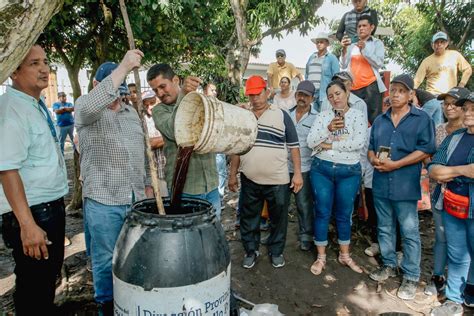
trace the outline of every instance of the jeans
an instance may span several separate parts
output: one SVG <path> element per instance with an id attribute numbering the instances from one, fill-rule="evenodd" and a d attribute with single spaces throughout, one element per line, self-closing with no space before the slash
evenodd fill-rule
<path id="1" fill-rule="evenodd" d="M 432 99 L 424 104 L 422 108 L 422 110 L 426 112 L 432 119 L 434 121 L 435 125 L 436 126 L 444 122 L 443 114 L 442 109 L 442 101 L 436 99 Z"/>
<path id="2" fill-rule="evenodd" d="M 441 211 L 433 207 L 432 210 L 433 218 L 435 226 L 435 240 L 433 252 L 434 252 L 434 264 L 433 275 L 440 276 L 444 276 L 447 262 L 447 245 L 445 233 L 445 228 L 443 222 L 442 215 L 443 211 Z"/>
<path id="3" fill-rule="evenodd" d="M 442 214 L 446 235 L 448 260 L 448 274 L 446 292 L 446 297 L 450 300 L 460 303 L 463 303 L 462 294 L 467 283 L 474 284 L 474 270 L 472 262 L 474 259 L 474 219 L 459 219 L 443 211 Z"/>
<path id="4" fill-rule="evenodd" d="M 378 86 L 377 81 L 375 81 L 367 87 L 359 88 L 361 89 L 350 91 L 354 94 L 365 101 L 367 106 L 368 116 L 369 123 L 372 124 L 376 117 L 382 113 L 382 104 L 383 98 L 382 94 L 379 90 Z"/>
<path id="5" fill-rule="evenodd" d="M 212 204 L 215 210 L 217 216 L 220 220 L 221 210 L 221 197 L 220 197 L 218 189 L 217 188 L 207 193 L 199 194 L 191 194 L 183 193 L 181 197 L 196 198 L 204 200 L 205 200 Z"/>
<path id="6" fill-rule="evenodd" d="M 302 172 L 303 182 L 303 186 L 301 190 L 297 193 L 292 193 L 295 195 L 295 199 L 298 216 L 299 230 L 299 242 L 309 242 L 313 240 L 313 231 L 314 213 L 313 215 L 314 202 L 310 179 L 310 172 Z M 292 179 L 294 174 L 290 174 L 290 179 Z M 291 192 L 293 192 L 290 188 Z"/>
<path id="7" fill-rule="evenodd" d="M 279 185 L 264 185 L 258 184 L 250 180 L 242 172 L 241 174 L 240 211 L 240 227 L 241 239 L 246 253 L 252 253 L 259 249 L 260 239 L 260 222 L 263 205 L 265 200 L 267 201 L 270 220 L 270 235 L 267 242 L 270 254 L 274 256 L 278 256 L 282 254 L 285 246 L 288 222 L 289 192 L 289 184 Z"/>
<path id="8" fill-rule="evenodd" d="M 311 165 L 310 178 L 315 200 L 314 215 L 314 234 L 316 246 L 327 246 L 328 227 L 332 211 L 334 208 L 338 238 L 339 245 L 346 245 L 350 244 L 353 207 L 357 192 L 358 192 L 361 180 L 361 167 L 359 163 L 351 165 L 334 163 L 320 159 L 315 157 Z"/>
<path id="9" fill-rule="evenodd" d="M 227 162 L 225 154 L 216 154 L 216 162 L 219 180 L 218 189 L 221 199 L 223 198 L 225 191 L 226 182 L 227 178 Z"/>
<path id="10" fill-rule="evenodd" d="M 74 141 L 74 134 L 73 136 L 74 128 L 74 124 L 67 126 L 59 127 L 59 137 L 61 152 L 64 153 L 64 147 L 67 136 L 69 136 L 70 140 L 73 145 L 74 149 L 75 148 Z"/>
<path id="11" fill-rule="evenodd" d="M 396 242 L 396 224 L 398 220 L 400 227 L 400 232 L 402 241 L 403 259 L 401 263 L 401 269 L 405 279 L 417 282 L 420 276 L 421 244 L 419 230 L 419 223 L 416 200 L 396 201 L 380 197 L 374 196 L 374 202 L 377 214 L 378 224 L 378 238 L 383 264 L 393 268 L 397 267 Z"/>
<path id="12" fill-rule="evenodd" d="M 15 290 L 13 297 L 15 307 L 16 315 L 20 316 L 25 315 L 56 315 L 54 301 L 57 277 L 60 273 L 64 257 L 65 213 L 64 203 L 62 199 L 29 207 L 37 225 L 47 233 L 48 240 L 52 241 L 52 245 L 47 246 L 48 250 L 49 258 L 40 260 L 24 255 L 22 243 L 20 235 L 21 231 L 17 220 L 12 211 L 2 215 L 3 222 L 2 229 L 3 238 L 7 247 L 13 248 L 12 253 L 15 263 L 15 267 L 14 272 L 16 276 L 15 283 Z"/>
<path id="13" fill-rule="evenodd" d="M 84 210 L 86 218 L 86 223 L 90 236 L 90 251 L 92 263 L 92 270 L 95 295 L 94 297 L 97 303 L 105 303 L 113 300 L 112 260 L 114 248 L 126 216 L 130 209 L 130 205 L 106 205 L 89 198 L 84 198 Z"/>

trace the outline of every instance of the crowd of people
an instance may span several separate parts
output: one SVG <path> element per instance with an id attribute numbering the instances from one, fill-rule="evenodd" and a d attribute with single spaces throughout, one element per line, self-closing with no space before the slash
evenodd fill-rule
<path id="1" fill-rule="evenodd" d="M 374 36 L 377 26 L 377 12 L 368 7 L 366 0 L 353 0 L 354 9 L 344 14 L 336 34 L 342 48 L 340 59 L 328 50 L 333 40 L 327 33 L 320 33 L 312 40 L 316 48 L 307 61 L 304 76 L 286 58 L 285 49 L 276 50 L 276 62 L 269 65 L 266 78 L 251 75 L 245 82 L 245 94 L 249 101 L 238 105 L 253 112 L 258 122 L 257 140 L 251 150 L 244 154 L 227 157 L 222 153 L 192 154 L 182 196 L 208 200 L 220 220 L 226 186 L 232 191 L 239 191 L 238 214 L 241 240 L 245 253 L 241 267 L 252 270 L 258 260 L 261 241 L 262 210 L 267 210 L 270 233 L 266 243 L 273 268 L 284 268 L 290 196 L 294 195 L 297 209 L 299 246 L 302 251 L 315 250 L 316 259 L 309 270 L 317 277 L 326 268 L 329 224 L 334 217 L 339 249 L 337 261 L 357 273 L 364 272 L 351 256 L 352 219 L 356 201 L 360 199 L 365 209 L 372 242 L 364 252 L 370 256 L 380 255 L 382 265 L 369 274 L 369 278 L 379 282 L 401 275 L 402 281 L 397 293 L 399 298 L 411 301 L 415 296 L 420 278 L 421 246 L 418 213 L 422 174 L 426 168 L 432 183 L 431 202 L 435 228 L 434 263 L 431 280 L 424 290 L 427 295 L 445 294 L 447 302 L 431 311 L 431 315 L 463 315 L 463 305 L 474 307 L 474 156 L 474 94 L 465 88 L 472 73 L 471 66 L 458 52 L 447 49 L 449 40 L 444 32 L 434 34 L 431 41 L 434 53 L 423 61 L 414 78 L 406 74 L 395 76 L 387 87 L 379 73 L 384 66 L 385 51 L 383 43 Z M 46 315 L 55 315 L 54 295 L 57 276 L 60 272 L 64 255 L 65 221 L 64 196 L 68 193 L 67 174 L 63 156 L 65 139 L 76 128 L 79 142 L 74 147 L 80 155 L 86 249 L 91 261 L 95 299 L 102 315 L 113 315 L 112 255 L 120 231 L 133 202 L 154 196 L 149 167 L 145 157 L 144 131 L 138 113 L 137 87 L 124 81 L 131 70 L 141 66 L 143 51 L 129 50 L 120 63 L 105 62 L 95 72 L 92 91 L 70 104 L 62 91 L 53 107 L 56 125 L 41 96 L 41 91 L 48 86 L 49 68 L 46 55 L 41 45 L 34 45 L 18 68 L 11 75 L 12 85 L 0 99 L 0 178 L 9 210 L 3 214 L 2 234 L 6 245 L 12 248 L 15 262 L 16 285 L 14 300 L 17 315 L 27 315 L 40 311 Z M 160 191 L 163 197 L 170 196 L 178 150 L 174 132 L 176 109 L 185 95 L 197 89 L 210 98 L 218 96 L 217 86 L 192 76 L 182 79 L 168 64 L 156 64 L 148 69 L 146 79 L 151 89 L 143 93 L 144 119 L 158 169 Z M 293 78 L 300 80 L 296 88 L 292 89 Z M 425 90 L 418 88 L 426 79 Z M 383 93 L 388 90 L 388 97 L 383 101 Z"/>

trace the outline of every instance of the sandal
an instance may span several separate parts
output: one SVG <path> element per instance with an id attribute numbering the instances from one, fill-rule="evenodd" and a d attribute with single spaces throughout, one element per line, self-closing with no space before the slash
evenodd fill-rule
<path id="1" fill-rule="evenodd" d="M 320 275 L 325 268 L 326 262 L 326 260 L 321 258 L 320 259 L 318 255 L 318 258 L 312 265 L 310 269 L 311 273 L 312 273 L 315 275 Z"/>
<path id="2" fill-rule="evenodd" d="M 357 273 L 362 273 L 363 271 L 355 262 L 350 256 L 349 254 L 345 255 L 339 254 L 338 261 L 341 265 L 347 266 L 352 270 Z"/>

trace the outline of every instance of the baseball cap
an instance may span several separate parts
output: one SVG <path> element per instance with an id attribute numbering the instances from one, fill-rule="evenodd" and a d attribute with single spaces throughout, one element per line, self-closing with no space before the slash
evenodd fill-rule
<path id="1" fill-rule="evenodd" d="M 142 96 L 142 100 L 143 100 L 156 97 L 156 95 L 154 91 L 152 90 L 148 90 L 144 92 Z"/>
<path id="2" fill-rule="evenodd" d="M 466 101 L 474 102 L 474 92 L 472 92 L 467 95 L 457 100 L 455 104 L 456 106 L 460 106 L 462 107 Z"/>
<path id="3" fill-rule="evenodd" d="M 447 42 L 448 38 L 447 34 L 441 31 L 433 35 L 432 39 L 432 43 L 436 42 L 435 41 L 440 39 L 445 40 L 446 40 Z"/>
<path id="4" fill-rule="evenodd" d="M 334 76 L 330 79 L 333 80 L 340 79 L 345 81 L 346 80 L 351 80 L 349 81 L 353 82 L 353 77 L 349 72 L 345 71 L 341 71 L 333 75 Z"/>
<path id="5" fill-rule="evenodd" d="M 67 95 L 63 92 L 59 92 L 58 95 L 58 97 L 66 96 Z"/>
<path id="6" fill-rule="evenodd" d="M 452 87 L 448 92 L 438 95 L 437 99 L 439 100 L 443 100 L 447 97 L 445 96 L 450 96 L 456 99 L 460 99 L 466 97 L 471 92 L 467 89 L 462 87 Z"/>
<path id="7" fill-rule="evenodd" d="M 260 94 L 263 89 L 266 88 L 266 81 L 260 76 L 252 76 L 247 79 L 245 86 L 245 95 L 253 95 Z"/>
<path id="8" fill-rule="evenodd" d="M 315 91 L 315 88 L 313 83 L 307 80 L 302 80 L 298 85 L 296 91 L 296 93 L 301 92 L 309 96 L 313 96 Z"/>
<path id="9" fill-rule="evenodd" d="M 397 76 L 392 79 L 391 83 L 399 83 L 404 85 L 407 89 L 412 90 L 414 89 L 414 82 L 412 78 L 407 74 L 403 74 Z"/>
<path id="10" fill-rule="evenodd" d="M 286 54 L 285 50 L 281 49 L 279 49 L 276 51 L 276 55 L 283 54 L 281 55 L 286 56 Z"/>
<path id="11" fill-rule="evenodd" d="M 95 78 L 96 81 L 100 82 L 111 74 L 118 66 L 119 65 L 113 62 L 106 62 L 102 64 L 101 64 L 97 70 L 94 78 Z M 129 91 L 125 81 L 119 86 L 119 90 L 121 94 L 125 94 L 128 92 L 129 94 Z"/>
<path id="12" fill-rule="evenodd" d="M 331 39 L 329 38 L 329 34 L 325 32 L 321 32 L 319 33 L 318 33 L 316 37 L 311 39 L 312 42 L 315 43 L 316 43 L 317 40 L 321 40 L 322 39 L 326 40 L 330 43 L 331 43 Z"/>

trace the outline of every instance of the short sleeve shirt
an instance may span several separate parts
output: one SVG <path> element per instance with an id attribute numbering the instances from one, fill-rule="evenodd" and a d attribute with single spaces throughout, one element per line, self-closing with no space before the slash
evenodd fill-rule
<path id="1" fill-rule="evenodd" d="M 63 127 L 73 125 L 74 123 L 74 118 L 71 112 L 67 112 L 60 114 L 56 114 L 57 124 L 59 127 Z M 73 104 L 68 102 L 64 103 L 60 102 L 57 102 L 53 104 L 53 110 L 58 110 L 63 108 L 74 107 L 74 105 Z"/>
<path id="2" fill-rule="evenodd" d="M 287 62 L 285 62 L 285 64 L 281 66 L 276 62 L 270 64 L 267 73 L 273 76 L 272 78 L 272 82 L 270 83 L 271 87 L 275 88 L 279 88 L 279 85 L 281 78 L 286 77 L 290 78 L 290 80 L 300 74 L 300 73 L 296 67 L 291 63 Z"/>
<path id="3" fill-rule="evenodd" d="M 369 150 L 377 152 L 380 146 L 386 146 L 391 148 L 390 158 L 395 161 L 399 160 L 418 150 L 428 154 L 432 154 L 436 151 L 434 123 L 426 113 L 414 106 L 410 106 L 410 111 L 400 121 L 396 128 L 391 121 L 391 108 L 384 114 L 377 117 L 372 127 L 370 138 Z M 419 200 L 421 196 L 420 179 L 422 166 L 421 162 L 389 172 L 380 172 L 374 169 L 373 184 L 373 195 L 379 197 L 397 201 L 408 200 Z"/>
<path id="4" fill-rule="evenodd" d="M 256 183 L 264 185 L 281 185 L 289 183 L 290 179 L 289 177 L 287 157 L 288 157 L 288 149 L 299 147 L 298 137 L 295 126 L 289 114 L 285 111 L 272 105 L 258 118 L 258 129 L 257 138 L 255 144 L 249 152 L 240 157 L 240 163 L 241 171 L 247 178 Z"/>

